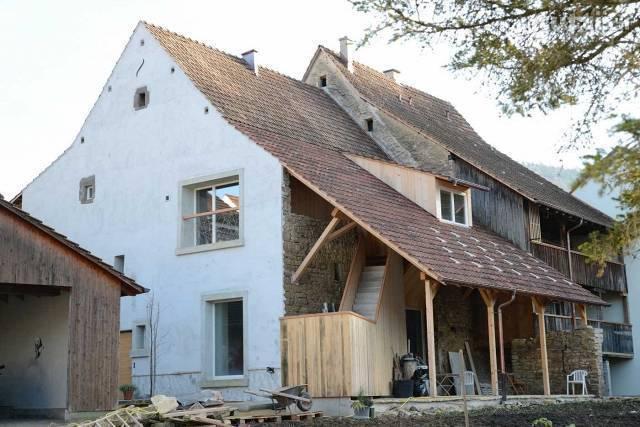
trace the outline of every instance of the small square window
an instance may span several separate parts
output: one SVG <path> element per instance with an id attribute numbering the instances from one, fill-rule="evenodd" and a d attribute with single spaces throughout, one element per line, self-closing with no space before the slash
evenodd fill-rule
<path id="1" fill-rule="evenodd" d="M 132 342 L 130 356 L 133 357 L 145 357 L 149 355 L 149 337 L 147 333 L 147 323 L 141 320 L 141 321 L 134 322 L 132 332 Z"/>
<path id="2" fill-rule="evenodd" d="M 327 85 L 327 77 L 325 76 L 321 76 L 319 79 L 319 86 L 322 87 L 326 87 Z"/>
<path id="3" fill-rule="evenodd" d="M 87 177 L 80 179 L 79 194 L 79 199 L 82 204 L 89 204 L 94 202 L 95 196 L 95 176 L 94 175 Z"/>
<path id="4" fill-rule="evenodd" d="M 87 185 L 85 186 L 85 190 L 86 200 L 88 201 L 92 201 L 94 198 L 94 189 L 93 185 Z"/>
<path id="5" fill-rule="evenodd" d="M 373 120 L 372 118 L 369 118 L 365 120 L 366 125 L 368 133 L 369 132 L 373 132 L 374 129 Z"/>
<path id="6" fill-rule="evenodd" d="M 442 220 L 452 222 L 463 225 L 467 225 L 466 193 L 454 192 L 440 189 L 440 217 Z"/>
<path id="7" fill-rule="evenodd" d="M 141 87 L 136 90 L 134 97 L 134 109 L 137 110 L 143 109 L 147 107 L 149 102 L 149 92 L 146 87 Z"/>

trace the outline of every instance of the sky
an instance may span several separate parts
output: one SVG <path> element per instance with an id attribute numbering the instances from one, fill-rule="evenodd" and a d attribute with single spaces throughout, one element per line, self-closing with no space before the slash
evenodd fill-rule
<path id="1" fill-rule="evenodd" d="M 318 44 L 338 50 L 338 39 L 345 35 L 357 41 L 372 22 L 371 17 L 356 12 L 346 0 L 220 1 L 111 0 L 91 1 L 0 0 L 0 193 L 9 199 L 15 195 L 63 152 L 74 139 L 138 21 L 142 20 L 159 25 L 236 55 L 251 49 L 259 50 L 261 64 L 293 77 L 301 78 Z M 382 38 L 355 52 L 355 59 L 380 70 L 395 68 L 401 71 L 400 81 L 452 102 L 485 140 L 516 160 L 565 167 L 578 167 L 586 151 L 571 150 L 557 155 L 558 149 L 567 141 L 563 139 L 570 123 L 571 111 L 562 111 L 530 118 L 502 116 L 493 95 L 481 87 L 478 80 L 455 76 L 445 68 L 450 52 L 446 46 L 424 51 L 411 42 L 390 45 Z"/>

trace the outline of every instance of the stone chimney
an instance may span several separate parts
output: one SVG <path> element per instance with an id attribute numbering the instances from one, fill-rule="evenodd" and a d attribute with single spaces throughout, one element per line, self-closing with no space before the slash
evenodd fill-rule
<path id="1" fill-rule="evenodd" d="M 387 77 L 395 81 L 397 80 L 397 75 L 401 73 L 396 69 L 388 69 L 383 72 Z"/>
<path id="2" fill-rule="evenodd" d="M 259 67 L 257 55 L 258 51 L 254 49 L 252 49 L 242 54 L 243 59 L 247 64 L 252 71 L 253 71 L 257 76 L 259 71 Z"/>
<path id="3" fill-rule="evenodd" d="M 339 39 L 340 43 L 340 56 L 345 62 L 349 71 L 352 71 L 352 52 L 350 52 L 350 46 L 353 42 L 346 36 Z"/>

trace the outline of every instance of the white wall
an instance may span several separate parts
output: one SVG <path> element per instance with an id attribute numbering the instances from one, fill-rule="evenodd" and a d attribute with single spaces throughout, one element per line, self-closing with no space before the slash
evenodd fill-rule
<path id="1" fill-rule="evenodd" d="M 0 364 L 6 365 L 0 377 L 0 407 L 8 406 L 20 409 L 65 409 L 67 404 L 68 330 L 68 309 L 69 293 L 64 291 L 61 295 L 53 297 L 24 296 L 24 300 L 14 296 L 9 296 L 9 303 L 0 301 Z M 35 342 L 37 338 L 41 339 L 44 346 L 39 357 L 35 358 Z"/>
<path id="2" fill-rule="evenodd" d="M 274 378 L 264 372 L 267 366 L 279 368 L 279 316 L 284 314 L 281 206 L 282 169 L 278 161 L 225 122 L 203 95 L 199 92 L 143 26 L 138 26 L 88 118 L 70 149 L 25 189 L 23 199 L 25 209 L 110 263 L 116 255 L 125 254 L 125 272 L 154 293 L 160 306 L 158 385 L 157 392 L 174 395 L 196 391 L 200 380 L 201 364 L 201 299 L 203 295 L 242 290 L 248 295 L 248 347 L 244 351 L 252 387 L 279 384 L 279 370 Z M 244 246 L 178 256 L 176 252 L 179 222 L 178 194 L 180 181 L 242 168 L 244 176 Z M 148 296 L 126 297 L 122 303 L 121 329 L 131 329 L 133 322 L 145 318 Z M 81 205 L 78 199 L 79 180 L 95 174 L 95 202 Z M 133 111 L 133 99 L 136 87 L 148 87 L 150 103 L 146 109 Z M 143 387 L 148 371 L 148 358 L 135 358 L 133 373 L 135 381 Z M 240 390 L 234 389 L 225 398 L 247 398 Z"/>

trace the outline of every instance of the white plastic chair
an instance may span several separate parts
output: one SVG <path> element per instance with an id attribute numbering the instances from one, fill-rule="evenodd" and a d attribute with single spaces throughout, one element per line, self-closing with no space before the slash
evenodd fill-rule
<path id="1" fill-rule="evenodd" d="M 569 388 L 571 384 L 571 389 L 572 393 L 570 394 L 575 394 L 575 385 L 578 384 L 582 385 L 582 395 L 587 395 L 586 378 L 588 374 L 586 370 L 576 370 L 567 375 L 567 395 L 569 395 Z"/>

